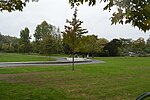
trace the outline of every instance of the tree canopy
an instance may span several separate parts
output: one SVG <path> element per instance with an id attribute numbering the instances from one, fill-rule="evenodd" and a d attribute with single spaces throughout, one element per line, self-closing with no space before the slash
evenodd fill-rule
<path id="1" fill-rule="evenodd" d="M 115 11 L 112 15 L 111 20 L 112 24 L 118 24 L 116 23 L 124 24 L 131 23 L 132 26 L 137 27 L 141 30 L 145 32 L 149 30 L 150 30 L 150 0 L 69 0 L 69 2 L 73 8 L 76 5 L 85 4 L 83 3 L 88 2 L 90 7 L 90 5 L 94 6 L 97 2 L 97 1 L 102 2 L 106 2 L 106 7 L 105 5 L 104 10 L 110 10 L 114 7 L 117 7 L 117 11 Z M 10 12 L 18 10 L 21 11 L 23 10 L 23 7 L 25 7 L 27 2 L 32 1 L 39 1 L 37 0 L 0 0 L 0 11 L 6 11 Z"/>
<path id="2" fill-rule="evenodd" d="M 29 53 L 30 51 L 30 39 L 31 39 L 29 35 L 30 32 L 28 28 L 26 27 L 25 29 L 20 31 L 20 38 L 19 45 L 20 43 L 19 52 L 24 53 Z"/>
<path id="3" fill-rule="evenodd" d="M 108 10 L 110 11 L 113 7 L 117 7 L 117 11 L 116 11 L 113 13 L 111 18 L 112 24 L 116 24 L 118 23 L 122 24 L 126 23 L 124 24 L 130 23 L 133 25 L 131 26 L 137 27 L 141 30 L 145 32 L 149 30 L 150 30 L 150 0 L 99 0 L 101 3 L 102 1 L 107 3 L 105 7 L 104 6 L 104 10 Z M 70 3 L 73 8 L 76 5 L 85 4 L 83 3 L 88 2 L 90 7 L 90 5 L 94 6 L 98 0 L 69 0 Z"/>
<path id="4" fill-rule="evenodd" d="M 21 11 L 23 10 L 23 7 L 25 7 L 27 2 L 32 1 L 39 1 L 37 0 L 0 0 L 0 11 L 6 11 L 10 12 L 18 10 Z"/>
<path id="5" fill-rule="evenodd" d="M 35 33 L 33 34 L 35 38 L 35 44 L 34 42 L 35 48 L 34 48 L 35 50 L 34 51 L 41 53 L 50 55 L 51 53 L 55 53 L 61 51 L 61 47 L 60 44 L 61 44 L 60 42 L 61 40 L 59 28 L 57 28 L 54 26 L 50 24 L 49 24 L 45 21 L 43 21 L 39 26 L 38 24 L 35 30 Z"/>

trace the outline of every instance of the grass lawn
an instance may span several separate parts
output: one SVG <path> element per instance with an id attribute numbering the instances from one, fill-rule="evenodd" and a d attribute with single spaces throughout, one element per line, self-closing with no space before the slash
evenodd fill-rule
<path id="1" fill-rule="evenodd" d="M 110 57 L 106 58 L 95 58 L 107 62 L 102 64 L 82 65 L 75 65 L 75 72 L 71 71 L 71 66 L 67 65 L 68 66 L 48 66 L 26 67 L 18 67 L 0 68 L 0 100 L 135 100 L 136 97 L 144 92 L 150 91 L 150 58 L 146 57 Z"/>
<path id="2" fill-rule="evenodd" d="M 16 54 L 10 53 L 12 54 L 8 53 L 9 54 L 5 53 L 0 53 L 0 62 L 19 62 L 32 61 L 50 61 L 48 60 L 52 61 L 50 60 L 56 60 L 53 58 L 49 58 L 44 56 L 34 55 L 20 54 Z"/>

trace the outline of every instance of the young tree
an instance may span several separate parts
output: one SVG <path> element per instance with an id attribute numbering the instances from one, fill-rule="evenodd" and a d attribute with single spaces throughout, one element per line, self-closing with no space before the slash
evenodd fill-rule
<path id="1" fill-rule="evenodd" d="M 72 21 L 69 21 L 67 18 L 66 23 L 70 24 L 67 26 L 66 24 L 64 27 L 65 31 L 61 33 L 63 33 L 63 42 L 67 44 L 70 48 L 72 52 L 72 69 L 74 72 L 74 55 L 77 50 L 78 52 L 79 47 L 79 43 L 81 38 L 83 34 L 87 33 L 86 29 L 82 29 L 81 25 L 83 22 L 78 19 L 77 18 L 77 9 L 76 7 L 73 15 Z"/>

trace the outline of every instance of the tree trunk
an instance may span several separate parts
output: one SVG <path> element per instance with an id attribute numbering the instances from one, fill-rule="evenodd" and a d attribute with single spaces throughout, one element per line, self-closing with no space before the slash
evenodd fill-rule
<path id="1" fill-rule="evenodd" d="M 76 70 L 74 68 L 74 56 L 75 46 L 74 48 L 75 44 L 74 41 L 75 43 L 74 36 L 73 38 L 73 47 L 72 54 L 73 52 L 72 61 L 72 71 Z"/>
<path id="2" fill-rule="evenodd" d="M 72 71 L 74 71 L 74 53 L 73 51 L 72 62 Z"/>

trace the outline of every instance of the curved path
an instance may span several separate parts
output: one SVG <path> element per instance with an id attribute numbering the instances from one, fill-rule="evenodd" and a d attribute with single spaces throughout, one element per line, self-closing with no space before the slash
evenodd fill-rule
<path id="1" fill-rule="evenodd" d="M 0 67 L 8 67 L 23 66 L 43 66 L 58 65 L 68 65 L 72 64 L 72 61 L 69 61 L 65 59 L 67 58 L 57 57 L 53 57 L 57 59 L 56 61 L 41 61 L 27 62 L 0 62 Z M 96 60 L 91 60 L 89 59 L 85 61 L 75 61 L 75 64 L 91 64 L 100 63 L 104 63 L 104 61 Z"/>

